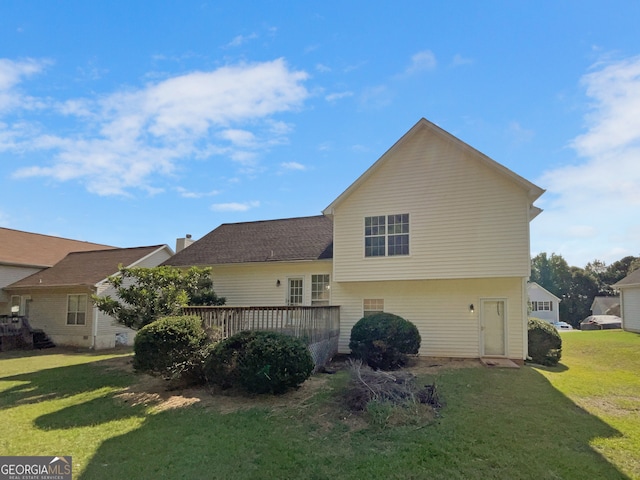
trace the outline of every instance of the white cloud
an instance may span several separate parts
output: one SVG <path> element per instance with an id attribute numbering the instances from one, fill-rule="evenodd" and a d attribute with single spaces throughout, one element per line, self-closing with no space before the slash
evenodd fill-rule
<path id="1" fill-rule="evenodd" d="M 464 57 L 463 56 L 459 54 L 455 54 L 452 60 L 451 65 L 451 66 L 456 67 L 467 65 L 470 65 L 474 63 L 474 60 Z"/>
<path id="2" fill-rule="evenodd" d="M 219 195 L 221 192 L 218 190 L 214 190 L 206 192 L 196 192 L 188 190 L 183 187 L 176 187 L 175 190 L 179 193 L 181 197 L 186 198 L 193 198 L 195 199 Z"/>
<path id="3" fill-rule="evenodd" d="M 227 44 L 227 47 L 238 47 L 248 42 L 257 38 L 259 37 L 256 33 L 252 33 L 248 35 L 237 35 L 232 41 Z"/>
<path id="4" fill-rule="evenodd" d="M 426 50 L 414 54 L 411 58 L 411 63 L 405 71 L 405 75 L 410 75 L 424 71 L 427 71 L 435 69 L 437 65 L 437 61 L 434 53 L 430 50 Z"/>
<path id="5" fill-rule="evenodd" d="M 587 131 L 574 139 L 571 145 L 582 159 L 578 164 L 563 166 L 546 172 L 536 183 L 549 190 L 538 203 L 547 210 L 532 223 L 533 245 L 535 250 L 560 253 L 572 264 L 583 267 L 586 263 L 596 258 L 609 262 L 616 261 L 624 255 L 640 255 L 640 114 L 640 56 L 616 62 L 598 65 L 581 79 L 591 103 L 589 112 L 586 117 Z"/>
<path id="6" fill-rule="evenodd" d="M 508 135 L 510 138 L 512 143 L 517 144 L 528 143 L 532 140 L 536 133 L 532 130 L 524 128 L 520 123 L 516 121 L 511 121 L 508 126 Z"/>
<path id="7" fill-rule="evenodd" d="M 50 152 L 50 165 L 34 165 L 20 169 L 14 174 L 17 178 L 40 176 L 63 181 L 75 180 L 83 183 L 89 191 L 102 195 L 127 194 L 130 189 L 140 188 L 149 192 L 156 190 L 151 186 L 155 175 L 173 175 L 176 163 L 216 155 L 224 155 L 243 165 L 256 165 L 261 151 L 286 142 L 285 136 L 292 129 L 286 123 L 273 120 L 274 115 L 299 108 L 309 94 L 303 84 L 308 76 L 305 72 L 291 70 L 282 58 L 268 62 L 225 66 L 213 71 L 189 73 L 146 85 L 141 89 L 118 91 L 104 97 L 85 99 L 71 99 L 53 106 L 54 111 L 66 116 L 68 120 L 77 120 L 76 129 L 72 134 L 58 135 L 51 132 L 26 134 L 21 137 L 12 125 L 0 123 L 0 150 L 37 150 Z M 5 68 L 4 84 L 11 86 L 20 81 L 20 76 L 38 71 L 38 64 L 28 63 L 19 67 Z"/>
<path id="8" fill-rule="evenodd" d="M 20 92 L 17 88 L 21 81 L 28 77 L 41 72 L 50 62 L 43 60 L 28 59 L 21 61 L 15 61 L 0 58 L 0 113 L 19 107 L 24 109 L 41 108 L 44 103 Z"/>
<path id="9" fill-rule="evenodd" d="M 344 91 L 346 92 L 339 92 L 331 94 L 325 95 L 325 99 L 330 102 L 334 102 L 341 99 L 346 98 L 353 96 L 353 92 L 349 91 Z"/>
<path id="10" fill-rule="evenodd" d="M 243 212 L 253 208 L 256 208 L 260 206 L 260 201 L 249 201 L 251 202 L 237 203 L 224 203 L 214 204 L 210 207 L 213 211 L 224 212 Z"/>
<path id="11" fill-rule="evenodd" d="M 307 169 L 304 165 L 297 162 L 291 161 L 293 162 L 284 162 L 280 164 L 283 169 L 288 170 L 293 170 L 302 171 Z"/>

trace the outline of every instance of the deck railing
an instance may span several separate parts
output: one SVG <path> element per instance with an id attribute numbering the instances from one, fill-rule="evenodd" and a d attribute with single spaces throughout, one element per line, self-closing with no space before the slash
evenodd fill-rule
<path id="1" fill-rule="evenodd" d="M 0 335 L 5 336 L 13 336 L 22 335 L 23 321 L 26 317 L 18 316 L 14 316 L 2 315 L 0 318 Z"/>
<path id="2" fill-rule="evenodd" d="M 303 340 L 307 345 L 312 355 L 317 369 L 327 364 L 337 352 L 340 329 L 340 306 L 278 306 L 256 307 L 222 307 L 190 306 L 182 308 L 185 315 L 198 315 L 203 321 L 205 328 L 218 327 L 224 339 L 244 330 L 262 330 L 278 332 L 297 337 Z"/>

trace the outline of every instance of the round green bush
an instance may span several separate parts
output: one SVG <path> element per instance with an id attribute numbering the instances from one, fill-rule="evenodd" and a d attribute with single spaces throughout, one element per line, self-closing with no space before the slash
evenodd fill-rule
<path id="1" fill-rule="evenodd" d="M 190 377 L 202 377 L 202 365 L 210 340 L 202 325 L 202 320 L 196 316 L 178 316 L 174 317 L 163 317 L 145 326 L 138 331 L 134 341 L 134 356 L 133 365 L 135 370 L 153 374 L 159 374 L 167 378 Z"/>
<path id="2" fill-rule="evenodd" d="M 389 370 L 400 368 L 407 363 L 409 354 L 417 354 L 421 343 L 421 337 L 415 325 L 399 316 L 389 313 L 378 313 L 360 319 L 352 328 L 349 346 L 354 356 L 363 360 L 372 368 L 376 369 Z"/>
<path id="3" fill-rule="evenodd" d="M 562 348 L 562 339 L 559 333 L 554 326 L 545 321 L 535 318 L 528 318 L 528 354 L 532 361 L 539 364 L 547 366 L 553 366 L 557 365 L 561 358 Z"/>
<path id="4" fill-rule="evenodd" d="M 303 383 L 312 373 L 314 366 L 313 360 L 307 346 L 299 339 L 284 334 L 262 331 L 244 331 L 232 336 L 216 345 L 211 352 L 205 366 L 205 375 L 208 382 L 225 388 L 238 386 L 251 393 L 267 393 L 280 394 Z"/>

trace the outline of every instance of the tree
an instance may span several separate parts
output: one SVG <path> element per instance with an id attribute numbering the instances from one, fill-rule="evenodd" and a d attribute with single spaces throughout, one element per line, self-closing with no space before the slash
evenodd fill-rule
<path id="1" fill-rule="evenodd" d="M 138 267 L 120 267 L 118 274 L 111 276 L 107 281 L 115 290 L 117 297 L 92 295 L 92 300 L 99 310 L 115 318 L 119 323 L 137 330 L 161 317 L 181 315 L 183 306 L 192 305 L 223 305 L 226 298 L 218 297 L 213 290 L 213 282 L 211 278 L 211 268 L 192 267 L 187 270 L 166 266 L 148 268 Z"/>
<path id="2" fill-rule="evenodd" d="M 571 275 L 570 268 L 564 258 L 560 255 L 553 253 L 548 257 L 546 253 L 541 253 L 532 259 L 531 281 L 535 282 L 553 294 L 560 298 L 568 291 L 571 280 Z"/>

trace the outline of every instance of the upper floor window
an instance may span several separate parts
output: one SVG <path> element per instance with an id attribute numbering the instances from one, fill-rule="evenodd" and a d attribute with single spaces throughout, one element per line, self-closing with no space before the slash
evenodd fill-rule
<path id="1" fill-rule="evenodd" d="M 395 215 L 365 217 L 365 257 L 407 255 L 409 254 L 409 214 L 393 214 Z"/>
<path id="2" fill-rule="evenodd" d="M 85 325 L 86 323 L 87 295 L 85 294 L 68 294 L 67 315 L 67 325 Z"/>
<path id="3" fill-rule="evenodd" d="M 329 274 L 320 274 L 316 275 L 311 275 L 311 295 L 312 299 L 311 304 L 313 305 L 324 306 L 329 305 L 330 295 L 330 278 Z"/>

